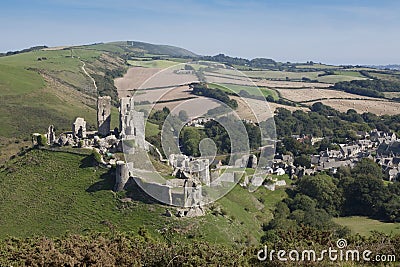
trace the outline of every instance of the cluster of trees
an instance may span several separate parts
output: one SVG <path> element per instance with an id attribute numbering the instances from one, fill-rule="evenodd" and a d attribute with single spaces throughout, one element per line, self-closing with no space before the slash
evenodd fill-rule
<path id="1" fill-rule="evenodd" d="M 114 84 L 114 79 L 118 77 L 122 77 L 123 76 L 125 72 L 125 68 L 117 68 L 115 69 L 105 69 L 104 72 L 104 76 L 96 73 L 97 74 L 91 74 L 94 79 L 95 79 L 98 91 L 100 96 L 110 96 L 112 100 L 115 105 L 117 104 L 119 100 L 118 101 L 117 89 Z"/>
<path id="2" fill-rule="evenodd" d="M 217 154 L 221 155 L 228 154 L 232 152 L 236 152 L 245 151 L 247 140 L 249 149 L 258 149 L 261 145 L 261 135 L 259 127 L 242 121 L 236 120 L 231 117 L 221 117 L 219 122 L 212 120 L 204 124 L 204 128 L 187 127 L 183 128 L 180 134 L 180 143 L 181 149 L 186 155 L 195 156 L 200 156 L 199 145 L 204 138 L 210 138 L 216 146 Z M 229 130 L 225 129 L 223 125 L 229 125 Z M 235 146 L 233 149 L 231 143 L 232 141 Z M 248 141 L 245 137 L 248 136 Z"/>
<path id="3" fill-rule="evenodd" d="M 257 58 L 250 60 L 242 58 L 237 57 L 233 57 L 227 56 L 223 54 L 217 54 L 219 55 L 211 56 L 205 56 L 201 57 L 201 60 L 204 60 L 218 62 L 233 66 L 233 65 L 246 66 L 247 66 L 255 68 L 261 68 L 268 69 L 275 66 L 278 63 L 274 61 L 275 60 L 264 58 Z"/>
<path id="4" fill-rule="evenodd" d="M 290 137 L 293 135 L 311 135 L 315 137 L 329 137 L 331 142 L 338 143 L 344 142 L 347 140 L 357 140 L 356 131 L 368 131 L 375 128 L 381 131 L 388 131 L 400 132 L 400 120 L 399 116 L 392 116 L 386 115 L 382 116 L 378 116 L 372 113 L 366 113 L 360 114 L 351 109 L 344 113 L 336 110 L 319 102 L 311 105 L 311 112 L 306 112 L 299 110 L 292 112 L 283 108 L 278 108 L 274 117 L 278 138 Z"/>
<path id="5" fill-rule="evenodd" d="M 261 132 L 258 126 L 240 120 L 232 116 L 223 116 L 218 119 L 218 122 L 214 120 L 209 121 L 204 124 L 204 128 L 191 127 L 185 126 L 179 133 L 179 143 L 181 151 L 185 154 L 191 156 L 200 156 L 199 145 L 202 140 L 209 137 L 214 143 L 216 145 L 217 153 L 221 155 L 236 152 L 246 151 L 247 148 L 253 149 L 258 149 L 261 145 Z M 182 110 L 177 116 L 170 114 L 170 110 L 166 107 L 162 108 L 164 109 L 153 112 L 149 115 L 148 121 L 159 126 L 160 130 L 164 126 L 167 117 L 169 116 L 168 123 L 169 124 L 168 128 L 180 129 L 181 123 L 186 122 L 189 116 Z M 161 131 L 158 135 L 145 137 L 147 140 L 162 151 L 161 146 Z M 231 146 L 231 141 L 234 145 L 234 147 Z"/>
<path id="6" fill-rule="evenodd" d="M 179 142 L 181 149 L 182 152 L 186 155 L 193 156 L 197 157 L 200 156 L 199 145 L 202 139 L 206 138 L 206 135 L 204 131 L 201 131 L 193 127 L 186 127 L 184 128 L 183 128 L 180 134 Z M 221 150 L 221 147 L 218 148 Z"/>
<path id="7" fill-rule="evenodd" d="M 391 81 L 374 79 L 376 80 L 355 80 L 348 82 L 346 81 L 337 83 L 331 87 L 332 89 L 341 90 L 346 92 L 360 95 L 365 96 L 383 98 L 384 96 L 383 92 L 400 92 L 400 83 Z"/>
<path id="8" fill-rule="evenodd" d="M 341 216 L 352 216 L 356 215 L 367 216 L 382 220 L 394 222 L 400 222 L 400 183 L 393 183 L 386 186 L 382 180 L 383 176 L 380 166 L 371 159 L 362 159 L 353 169 L 345 168 L 341 168 L 336 176 L 338 182 L 336 187 L 341 191 L 342 205 L 338 210 Z"/>
<path id="9" fill-rule="evenodd" d="M 232 99 L 230 99 L 228 94 L 225 92 L 219 89 L 209 89 L 205 83 L 193 83 L 189 86 L 191 86 L 193 94 L 198 95 L 204 96 L 216 99 L 224 103 L 235 110 L 238 106 L 236 100 Z"/>
<path id="10" fill-rule="evenodd" d="M 266 232 L 270 231 L 296 229 L 305 226 L 321 230 L 329 230 L 343 235 L 348 234 L 348 230 L 336 224 L 332 221 L 332 217 L 343 216 L 368 216 L 376 219 L 393 222 L 400 222 L 400 183 L 394 183 L 387 186 L 383 183 L 381 170 L 380 166 L 370 159 L 362 159 L 353 169 L 345 168 L 340 169 L 335 178 L 325 174 L 321 174 L 314 176 L 305 176 L 298 180 L 295 187 L 289 191 L 289 197 L 278 203 L 274 212 L 274 219 L 268 224 L 263 226 Z"/>

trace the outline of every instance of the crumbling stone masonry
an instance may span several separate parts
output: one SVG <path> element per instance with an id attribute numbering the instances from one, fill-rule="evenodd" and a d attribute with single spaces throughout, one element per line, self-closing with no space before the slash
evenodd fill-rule
<path id="1" fill-rule="evenodd" d="M 123 161 L 117 161 L 116 164 L 116 179 L 114 189 L 114 191 L 118 192 L 123 190 L 126 184 L 131 176 L 130 172 L 129 174 L 129 169 L 133 167 L 133 163 L 126 163 Z"/>
<path id="2" fill-rule="evenodd" d="M 107 136 L 110 132 L 111 112 L 111 97 L 109 96 L 105 96 L 101 97 L 98 97 L 97 106 L 97 114 L 98 130 L 98 134 L 103 136 Z"/>
<path id="3" fill-rule="evenodd" d="M 181 154 L 171 154 L 169 157 L 169 163 L 174 169 L 173 176 L 179 176 L 179 178 L 195 179 L 206 185 L 210 185 L 209 159 L 203 158 L 194 158 Z"/>
<path id="4" fill-rule="evenodd" d="M 53 125 L 50 125 L 48 129 L 48 131 L 46 135 L 47 140 L 47 144 L 49 145 L 53 145 L 56 140 L 56 137 L 54 127 Z"/>
<path id="5" fill-rule="evenodd" d="M 120 114 L 120 131 L 121 131 L 120 135 L 121 139 L 128 140 L 134 140 L 137 147 L 147 150 L 149 149 L 147 142 L 145 140 L 145 129 L 144 114 L 143 112 L 139 112 L 134 109 L 134 99 L 132 98 L 125 97 L 120 99 L 120 106 L 119 110 Z"/>
<path id="6" fill-rule="evenodd" d="M 75 121 L 72 126 L 72 133 L 74 137 L 82 138 L 86 138 L 86 122 L 83 118 L 78 117 Z"/>

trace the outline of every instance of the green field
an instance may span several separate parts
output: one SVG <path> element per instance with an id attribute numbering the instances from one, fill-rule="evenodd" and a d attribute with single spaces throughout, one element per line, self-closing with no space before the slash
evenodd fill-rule
<path id="1" fill-rule="evenodd" d="M 375 231 L 382 232 L 388 234 L 392 233 L 395 234 L 400 234 L 400 223 L 390 223 L 384 222 L 364 217 L 353 216 L 355 217 L 348 217 L 334 218 L 334 222 L 335 222 L 341 225 L 349 227 L 353 233 L 358 233 L 361 235 L 367 236 L 371 234 L 371 231 Z"/>
<path id="2" fill-rule="evenodd" d="M 367 79 L 365 78 L 359 77 L 345 74 L 347 75 L 327 75 L 319 77 L 318 78 L 317 80 L 320 82 L 325 83 L 335 83 L 345 81 L 360 80 Z"/>
<path id="3" fill-rule="evenodd" d="M 35 91 L 43 88 L 45 84 L 43 78 L 38 74 L 27 70 L 22 67 L 18 67 L 5 65 L 0 65 L 0 96 L 2 97 L 18 95 Z"/>
<path id="4" fill-rule="evenodd" d="M 155 136 L 160 132 L 159 126 L 148 121 L 146 123 L 145 133 L 146 137 Z"/>
<path id="5" fill-rule="evenodd" d="M 392 74 L 382 73 L 372 72 L 368 72 L 372 77 L 376 78 L 393 82 L 400 82 L 400 73 L 398 72 L 393 72 Z"/>
<path id="6" fill-rule="evenodd" d="M 174 61 L 166 60 L 128 60 L 128 63 L 133 66 L 136 66 L 148 68 L 158 68 L 163 69 L 180 64 L 182 63 Z"/>
<path id="7" fill-rule="evenodd" d="M 81 69 L 83 60 L 90 62 L 94 61 L 101 54 L 96 51 L 88 51 L 80 49 L 74 49 L 73 53 L 74 57 L 70 56 L 71 52 L 66 50 L 46 51 L 34 51 L 0 58 L 0 111 L 2 115 L 0 119 L 0 136 L 11 137 L 27 137 L 33 132 L 45 132 L 49 124 L 54 124 L 58 130 L 69 130 L 74 119 L 79 116 L 85 118 L 89 124 L 95 126 L 95 113 L 93 107 L 83 103 L 73 91 L 86 88 L 91 82 Z M 58 84 L 46 84 L 39 72 L 45 73 L 56 80 Z M 76 58 L 79 54 L 80 59 Z"/>
<path id="8" fill-rule="evenodd" d="M 340 75 L 352 77 L 365 78 L 366 78 L 366 77 L 362 75 L 359 71 L 355 71 L 349 70 L 351 71 L 344 70 L 340 70 L 342 71 L 334 71 L 335 76 L 336 75 Z"/>
<path id="9" fill-rule="evenodd" d="M 300 72 L 278 71 L 271 71 L 264 70 L 260 71 L 244 71 L 243 73 L 247 76 L 251 78 L 270 79 L 287 80 L 285 79 L 294 80 L 300 80 L 304 77 L 312 80 L 316 80 L 318 78 L 318 74 L 322 74 L 324 72 L 317 71 L 319 72 Z"/>
<path id="10" fill-rule="evenodd" d="M 260 87 L 230 84 L 222 84 L 210 83 L 208 84 L 209 88 L 221 89 L 220 90 L 230 93 L 234 93 L 237 94 L 241 91 L 245 91 L 254 96 L 259 96 L 262 94 L 266 98 L 269 94 L 270 95 L 275 99 L 279 99 L 279 97 L 276 91 L 269 89 Z"/>
<path id="11" fill-rule="evenodd" d="M 301 69 L 339 69 L 340 67 L 332 65 L 321 64 L 317 64 L 315 63 L 311 65 L 305 65 L 307 64 L 301 65 L 296 65 L 296 68 Z"/>

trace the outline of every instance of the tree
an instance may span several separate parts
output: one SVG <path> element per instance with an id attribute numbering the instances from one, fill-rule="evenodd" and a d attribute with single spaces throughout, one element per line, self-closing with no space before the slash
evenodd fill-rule
<path id="1" fill-rule="evenodd" d="M 362 159 L 356 164 L 352 171 L 352 174 L 356 176 L 360 176 L 367 175 L 372 176 L 376 178 L 381 179 L 383 178 L 383 174 L 380 166 L 371 159 L 365 158 Z"/>
<path id="2" fill-rule="evenodd" d="M 361 175 L 359 174 L 353 178 L 343 178 L 340 185 L 344 193 L 345 203 L 344 201 L 343 211 L 344 215 L 356 215 L 367 216 L 382 217 L 384 213 L 383 205 L 387 200 L 388 191 L 384 184 L 382 179 L 376 177 L 375 175 L 365 174 Z"/>
<path id="3" fill-rule="evenodd" d="M 310 168 L 311 166 L 311 161 L 310 156 L 308 156 L 303 154 L 299 156 L 294 159 L 294 165 L 297 166 L 302 166 L 306 168 Z"/>
<path id="4" fill-rule="evenodd" d="M 317 175 L 315 176 L 305 176 L 300 179 L 297 184 L 297 191 L 312 198 L 316 200 L 318 208 L 324 209 L 330 214 L 334 216 L 338 215 L 344 200 L 341 191 L 337 187 L 330 176 L 326 175 Z"/>
<path id="5" fill-rule="evenodd" d="M 182 149 L 185 154 L 191 156 L 199 156 L 199 144 L 201 140 L 201 136 L 198 130 L 193 128 L 187 127 L 182 130 L 181 141 Z"/>

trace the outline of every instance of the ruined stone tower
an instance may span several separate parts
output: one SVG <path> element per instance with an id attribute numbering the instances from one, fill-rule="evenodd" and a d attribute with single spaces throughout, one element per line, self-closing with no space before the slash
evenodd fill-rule
<path id="1" fill-rule="evenodd" d="M 129 98 L 123 97 L 125 98 L 121 98 L 120 105 L 120 123 L 121 137 L 126 140 L 134 140 L 137 147 L 139 147 L 143 149 L 148 150 L 148 145 L 145 140 L 145 129 L 144 114 L 143 112 L 139 112 L 134 109 L 134 98 Z"/>
<path id="2" fill-rule="evenodd" d="M 50 125 L 48 129 L 48 131 L 46 135 L 47 139 L 47 144 L 49 145 L 53 145 L 56 139 L 56 137 L 54 127 L 53 125 Z"/>
<path id="3" fill-rule="evenodd" d="M 131 175 L 129 172 L 129 169 L 134 167 L 132 163 L 126 163 L 123 161 L 117 161 L 116 164 L 116 180 L 114 188 L 114 191 L 118 192 L 123 190 Z"/>
<path id="4" fill-rule="evenodd" d="M 97 106 L 97 111 L 98 131 L 99 135 L 106 136 L 110 133 L 111 112 L 111 97 L 109 96 L 104 96 L 102 97 L 98 97 Z"/>

